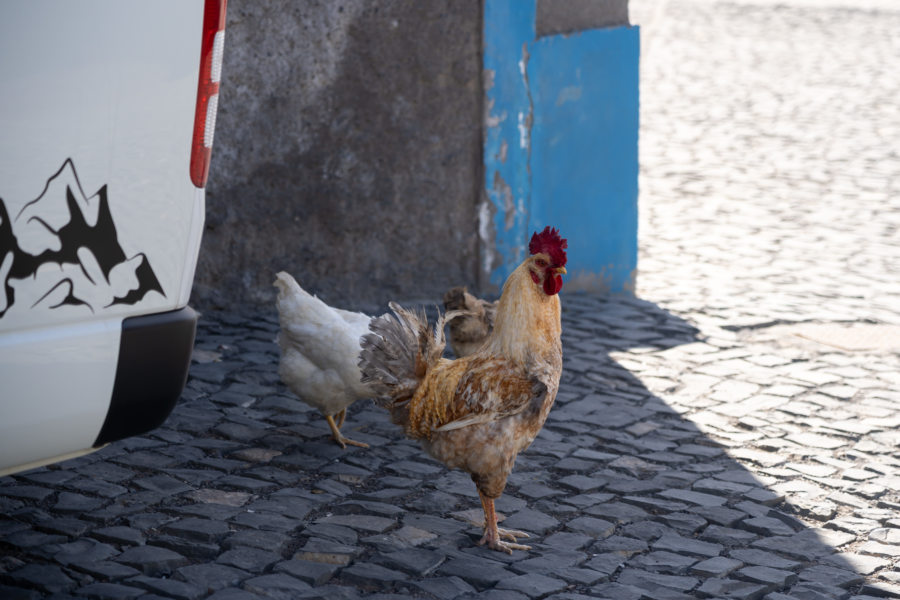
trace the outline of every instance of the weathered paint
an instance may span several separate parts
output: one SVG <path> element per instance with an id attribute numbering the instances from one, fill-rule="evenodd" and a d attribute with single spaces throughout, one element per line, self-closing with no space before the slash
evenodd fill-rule
<path id="1" fill-rule="evenodd" d="M 535 118 L 531 134 L 532 188 L 528 230 L 539 230 L 548 224 L 558 227 L 569 240 L 569 278 L 565 289 L 585 289 L 632 293 L 637 257 L 637 235 L 639 88 L 639 33 L 636 27 L 620 27 L 611 29 L 592 30 L 566 36 L 546 36 L 533 43 L 529 71 Z"/>
<path id="2" fill-rule="evenodd" d="M 486 199 L 480 210 L 483 288 L 499 287 L 524 257 L 529 234 L 549 224 L 558 227 L 570 241 L 567 289 L 587 289 L 633 293 L 637 255 L 638 97 L 639 28 L 633 27 L 593 30 L 567 35 L 554 35 L 535 39 L 535 0 L 485 0 L 484 57 L 486 100 L 484 161 Z"/>
<path id="3" fill-rule="evenodd" d="M 524 257 L 531 189 L 529 167 L 530 130 L 532 119 L 532 108 L 527 77 L 528 47 L 535 38 L 535 1 L 484 0 L 484 58 L 486 105 L 484 153 L 486 204 L 480 208 L 483 288 L 498 288 Z M 490 216 L 492 227 L 483 226 Z"/>

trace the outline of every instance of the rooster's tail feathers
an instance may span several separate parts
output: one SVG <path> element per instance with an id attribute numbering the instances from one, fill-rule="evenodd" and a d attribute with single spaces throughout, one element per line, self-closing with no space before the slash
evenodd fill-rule
<path id="1" fill-rule="evenodd" d="M 363 374 L 362 381 L 374 388 L 379 404 L 386 405 L 408 398 L 428 371 L 442 356 L 446 342 L 444 335 L 444 326 L 447 320 L 458 316 L 455 310 L 440 316 L 432 329 L 423 310 L 411 311 L 391 302 L 391 312 L 372 319 L 369 325 L 370 332 L 362 337 L 359 367 Z"/>
<path id="2" fill-rule="evenodd" d="M 376 394 L 377 400 L 389 401 L 398 387 L 416 380 L 415 369 L 418 340 L 419 323 L 416 315 L 401 309 L 394 316 L 389 312 L 372 319 L 369 324 L 370 333 L 365 334 L 360 341 L 361 348 L 359 364 L 363 383 L 370 385 Z"/>

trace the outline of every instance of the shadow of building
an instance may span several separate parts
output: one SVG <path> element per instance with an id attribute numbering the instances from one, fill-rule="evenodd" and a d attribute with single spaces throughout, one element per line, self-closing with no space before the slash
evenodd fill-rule
<path id="1" fill-rule="evenodd" d="M 643 358 L 700 342 L 696 328 L 652 303 L 632 298 L 570 294 L 563 296 L 564 368 L 557 404 L 533 446 L 521 454 L 498 506 L 506 527 L 530 531 L 532 550 L 510 556 L 475 546 L 482 529 L 469 521 L 482 518 L 476 492 L 467 474 L 446 470 L 390 424 L 384 411 L 365 401 L 352 405 L 345 427 L 350 437 L 370 443 L 371 449 L 337 447 L 318 413 L 294 398 L 278 379 L 275 312 L 202 315 L 195 357 L 185 394 L 167 422 L 148 436 L 120 441 L 92 455 L 0 480 L 0 587 L 34 598 L 104 582 L 153 591 L 180 585 L 200 597 L 229 587 L 263 595 L 288 594 L 297 598 L 419 597 L 426 598 L 613 598 L 617 600 L 700 598 L 846 598 L 865 585 L 866 562 L 836 548 L 855 536 L 840 529 L 810 526 L 766 478 L 728 454 L 738 447 L 726 448 L 654 393 L 635 373 Z"/>

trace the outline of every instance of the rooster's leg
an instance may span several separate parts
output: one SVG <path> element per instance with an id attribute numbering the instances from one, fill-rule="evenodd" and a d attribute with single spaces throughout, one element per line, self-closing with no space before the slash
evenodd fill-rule
<path id="1" fill-rule="evenodd" d="M 333 437 L 337 443 L 341 445 L 345 450 L 347 444 L 367 448 L 370 446 L 363 442 L 359 442 L 345 437 L 340 433 L 339 426 L 335 422 L 334 418 L 330 415 L 326 415 L 326 419 L 332 432 Z"/>
<path id="2" fill-rule="evenodd" d="M 337 426 L 338 428 L 342 427 L 345 421 L 346 415 L 347 412 L 345 407 L 345 409 L 343 409 L 336 415 L 337 419 Z"/>
<path id="3" fill-rule="evenodd" d="M 527 533 L 521 531 L 500 529 L 497 525 L 497 517 L 494 505 L 494 500 L 486 496 L 479 489 L 479 494 L 485 515 L 484 528 L 484 535 L 478 543 L 478 545 L 485 545 L 492 550 L 501 551 L 511 554 L 513 550 L 531 550 L 530 546 L 514 543 L 501 542 L 501 538 L 508 539 L 515 543 L 518 537 L 530 537 Z"/>

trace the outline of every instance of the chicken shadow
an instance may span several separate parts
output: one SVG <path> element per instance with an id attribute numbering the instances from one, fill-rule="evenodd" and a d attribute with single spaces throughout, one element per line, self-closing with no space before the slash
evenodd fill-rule
<path id="1" fill-rule="evenodd" d="M 394 493 L 404 499 L 399 531 L 366 539 L 378 551 L 356 559 L 389 568 L 401 568 L 409 545 L 401 533 L 408 528 L 430 532 L 439 537 L 418 546 L 419 550 L 432 552 L 436 568 L 423 579 L 403 585 L 441 597 L 448 578 L 459 577 L 477 593 L 494 588 L 534 593 L 533 585 L 546 586 L 544 597 L 567 591 L 618 599 L 715 597 L 761 598 L 772 592 L 809 597 L 845 597 L 865 581 L 858 568 L 834 549 L 856 537 L 846 531 L 808 525 L 812 509 L 769 487 L 776 479 L 757 472 L 766 464 L 751 469 L 728 453 L 740 450 L 745 437 L 737 430 L 727 445 L 708 436 L 700 427 L 650 391 L 635 370 L 676 394 L 683 385 L 658 353 L 703 341 L 699 331 L 691 324 L 652 303 L 635 298 L 574 293 L 563 296 L 564 370 L 556 403 L 540 436 L 519 458 L 497 509 L 506 516 L 503 526 L 533 532 L 532 551 L 510 557 L 475 546 L 480 536 L 478 496 L 468 476 L 432 461 L 413 443 L 398 439 L 377 409 L 360 409 L 354 417 L 367 434 L 396 438 L 387 450 L 374 439 L 373 448 L 393 477 L 421 477 L 416 495 L 383 489 L 362 493 L 363 497 L 381 499 Z M 350 501 L 331 508 L 334 512 L 368 513 L 372 510 Z M 397 590 L 397 582 L 382 587 L 366 580 L 363 588 L 373 592 Z M 363 582 L 351 566 L 350 581 Z M 729 349 L 723 347 L 721 357 L 727 361 Z M 339 574 L 334 583 L 348 581 Z"/>
<path id="2" fill-rule="evenodd" d="M 489 590 L 520 591 L 532 597 L 576 598 L 578 594 L 619 599 L 715 597 L 760 598 L 773 592 L 809 597 L 845 597 L 864 582 L 861 570 L 834 549 L 856 537 L 842 530 L 808 526 L 809 509 L 770 487 L 775 480 L 731 457 L 744 441 L 739 431 L 728 448 L 649 390 L 640 377 L 669 380 L 676 395 L 683 383 L 659 353 L 704 341 L 696 327 L 652 303 L 635 298 L 574 293 L 562 295 L 564 366 L 558 399 L 539 437 L 519 458 L 497 507 L 504 516 L 504 527 L 530 531 L 532 550 L 508 556 L 479 546 L 481 511 L 474 485 L 465 473 L 450 470 L 428 457 L 416 442 L 404 439 L 383 410 L 363 401 L 351 407 L 346 427 L 372 448 L 340 450 L 331 440 L 317 413 L 309 412 L 309 423 L 285 424 L 285 429 L 307 440 L 281 436 L 264 443 L 284 453 L 271 461 L 282 468 L 303 468 L 317 473 L 304 490 L 280 490 L 285 494 L 305 494 L 312 490 L 329 500 L 308 515 L 297 534 L 295 558 L 313 561 L 336 554 L 348 565 L 334 570 L 311 595 L 341 597 L 348 589 L 375 594 L 415 592 L 441 598 L 477 596 Z M 431 318 L 436 312 L 433 306 L 425 306 Z"/>
<path id="3" fill-rule="evenodd" d="M 528 500 L 535 510 L 549 510 L 561 502 L 575 507 L 565 526 L 542 541 L 557 548 L 566 540 L 587 541 L 579 550 L 591 557 L 582 565 L 608 574 L 609 580 L 593 586 L 592 592 L 611 598 L 741 597 L 756 598 L 774 592 L 809 597 L 843 597 L 865 580 L 856 567 L 834 550 L 856 537 L 844 531 L 808 526 L 811 506 L 791 503 L 791 498 L 769 487 L 776 479 L 759 474 L 770 455 L 752 470 L 730 454 L 740 450 L 749 430 L 733 432 L 726 443 L 713 439 L 691 420 L 648 389 L 641 377 L 654 379 L 654 388 L 691 396 L 687 404 L 704 407 L 697 397 L 709 392 L 692 392 L 660 352 L 692 344 L 710 349 L 696 327 L 654 304 L 634 297 L 573 294 L 563 298 L 564 371 L 557 401 L 541 435 L 521 457 L 509 482 L 516 497 Z M 715 351 L 694 363 L 710 367 Z M 720 348 L 721 360 L 728 360 L 735 347 Z M 548 490 L 576 493 L 562 500 Z M 726 383 L 727 375 L 706 377 Z"/>

